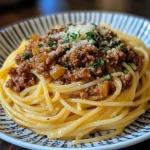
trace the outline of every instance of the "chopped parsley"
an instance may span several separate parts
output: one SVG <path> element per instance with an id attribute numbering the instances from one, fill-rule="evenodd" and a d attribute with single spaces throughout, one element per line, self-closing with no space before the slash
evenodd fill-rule
<path id="1" fill-rule="evenodd" d="M 73 33 L 71 33 L 70 36 L 73 40 L 76 40 L 77 36 L 77 34 Z"/>
<path id="2" fill-rule="evenodd" d="M 71 49 L 69 48 L 65 48 L 64 51 L 65 52 Z"/>
<path id="3" fill-rule="evenodd" d="M 102 67 L 105 63 L 104 60 L 100 59 L 99 59 L 94 63 L 89 65 L 94 68 L 94 72 L 98 71 L 97 70 L 97 66 L 101 65 Z"/>
<path id="4" fill-rule="evenodd" d="M 96 49 L 99 51 L 104 50 L 102 49 L 104 48 L 100 47 Z"/>
<path id="5" fill-rule="evenodd" d="M 117 34 L 115 33 L 112 35 L 115 37 L 117 37 Z"/>
<path id="6" fill-rule="evenodd" d="M 49 120 L 49 118 L 46 119 Z"/>
<path id="7" fill-rule="evenodd" d="M 88 40 L 92 40 L 93 38 L 93 34 L 92 34 L 89 32 L 86 33 L 86 37 Z"/>
<path id="8" fill-rule="evenodd" d="M 121 51 L 123 51 L 124 53 L 125 49 L 125 45 L 121 45 L 120 47 Z"/>
<path id="9" fill-rule="evenodd" d="M 58 43 L 55 41 L 52 42 L 49 42 L 48 44 L 50 48 L 51 48 Z"/>
<path id="10" fill-rule="evenodd" d="M 68 39 L 76 40 L 77 36 L 77 34 L 73 33 L 69 34 L 69 32 L 67 35 Z"/>
<path id="11" fill-rule="evenodd" d="M 118 44 L 116 45 L 120 45 L 121 43 L 121 41 L 119 40 L 115 42 Z"/>
<path id="12" fill-rule="evenodd" d="M 92 67 L 95 67 L 95 63 L 93 63 L 89 65 Z"/>
<path id="13" fill-rule="evenodd" d="M 64 31 L 67 32 L 69 28 L 68 28 Z"/>
<path id="14" fill-rule="evenodd" d="M 113 79 L 113 78 L 112 74 L 109 74 L 109 78 L 112 79 Z"/>
<path id="15" fill-rule="evenodd" d="M 100 59 L 96 61 L 96 64 L 99 65 L 103 66 L 105 62 L 103 61 L 105 60 Z"/>
<path id="16" fill-rule="evenodd" d="M 107 55 L 107 51 L 105 51 L 104 53 L 105 57 Z"/>
<path id="17" fill-rule="evenodd" d="M 50 42 L 52 38 L 51 37 L 47 38 L 49 39 Z"/>
<path id="18" fill-rule="evenodd" d="M 106 43 L 102 43 L 100 46 L 103 48 L 107 47 L 106 46 Z"/>
<path id="19" fill-rule="evenodd" d="M 38 44 L 38 46 L 40 49 L 43 45 L 44 44 Z"/>
<path id="20" fill-rule="evenodd" d="M 112 40 L 111 39 L 111 37 L 107 36 L 106 39 L 108 41 Z"/>
<path id="21" fill-rule="evenodd" d="M 69 43 L 69 39 L 65 39 L 67 40 L 63 40 L 62 43 L 62 44 Z"/>
<path id="22" fill-rule="evenodd" d="M 80 68 L 78 67 L 73 68 L 76 70 L 77 70 Z"/>
<path id="23" fill-rule="evenodd" d="M 103 50 L 103 47 L 100 47 L 96 49 L 99 51 Z"/>
<path id="24" fill-rule="evenodd" d="M 90 64 L 90 66 L 94 68 L 94 71 L 96 74 L 97 70 L 97 66 L 94 62 L 94 64 Z"/>
<path id="25" fill-rule="evenodd" d="M 78 38 L 76 37 L 81 37 L 80 31 L 79 29 L 78 34 L 74 33 L 69 34 L 69 32 L 67 35 L 68 39 L 76 40 Z"/>
<path id="26" fill-rule="evenodd" d="M 98 33 L 96 29 L 95 28 L 94 32 L 97 36 L 98 34 Z"/>
<path id="27" fill-rule="evenodd" d="M 67 63 L 62 66 L 67 69 L 69 68 L 69 64 Z"/>
<path id="28" fill-rule="evenodd" d="M 24 52 L 24 57 L 27 59 L 31 58 L 30 57 L 30 53 L 28 52 Z"/>
<path id="29" fill-rule="evenodd" d="M 107 78 L 105 78 L 104 81 L 107 81 Z"/>
<path id="30" fill-rule="evenodd" d="M 121 44 L 121 43 L 120 39 L 119 41 L 113 41 L 111 45 L 112 48 L 116 47 Z"/>
<path id="31" fill-rule="evenodd" d="M 112 42 L 111 46 L 110 47 L 114 48 L 116 46 L 116 42 Z"/>
<path id="32" fill-rule="evenodd" d="M 128 64 L 131 68 L 131 63 L 127 63 L 127 66 Z"/>
<path id="33" fill-rule="evenodd" d="M 100 47 L 99 46 L 98 51 L 107 50 L 107 47 Z"/>
<path id="34" fill-rule="evenodd" d="M 81 36 L 80 31 L 79 29 L 78 33 L 79 39 Z"/>
<path id="35" fill-rule="evenodd" d="M 125 69 L 121 69 L 121 72 L 125 73 L 126 70 Z"/>

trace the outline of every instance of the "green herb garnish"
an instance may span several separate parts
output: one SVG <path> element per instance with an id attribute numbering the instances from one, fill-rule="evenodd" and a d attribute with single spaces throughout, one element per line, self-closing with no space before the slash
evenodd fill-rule
<path id="1" fill-rule="evenodd" d="M 78 31 L 79 39 L 81 37 L 80 30 Z"/>
<path id="2" fill-rule="evenodd" d="M 51 37 L 47 38 L 49 39 L 50 42 L 52 38 Z"/>
<path id="3" fill-rule="evenodd" d="M 88 40 L 92 40 L 93 39 L 93 35 L 89 32 L 86 33 L 86 37 Z"/>
<path id="4" fill-rule="evenodd" d="M 111 39 L 108 35 L 106 38 L 107 41 L 110 41 Z"/>
<path id="5" fill-rule="evenodd" d="M 100 46 L 104 48 L 106 47 L 106 44 L 104 43 L 103 42 Z"/>
<path id="6" fill-rule="evenodd" d="M 89 65 L 94 68 L 94 69 L 95 74 L 97 70 L 97 66 L 96 63 L 91 64 Z"/>
<path id="7" fill-rule="evenodd" d="M 100 59 L 95 62 L 95 63 L 89 65 L 94 68 L 94 72 L 98 71 L 97 70 L 97 66 L 101 65 L 102 66 L 103 66 L 105 62 L 103 61 L 105 60 Z"/>
<path id="8" fill-rule="evenodd" d="M 62 43 L 62 44 L 69 43 L 69 39 L 65 39 L 67 40 L 63 40 Z"/>
<path id="9" fill-rule="evenodd" d="M 70 36 L 73 40 L 76 40 L 77 36 L 77 34 L 73 33 L 71 33 Z"/>
<path id="10" fill-rule="evenodd" d="M 73 68 L 76 70 L 77 70 L 80 68 L 78 67 Z"/>
<path id="11" fill-rule="evenodd" d="M 107 55 L 107 51 L 105 51 L 104 53 L 105 57 Z"/>
<path id="12" fill-rule="evenodd" d="M 62 66 L 67 69 L 69 68 L 69 64 L 67 63 Z"/>
<path id="13" fill-rule="evenodd" d="M 49 120 L 49 118 L 46 119 Z"/>
<path id="14" fill-rule="evenodd" d="M 53 47 L 53 42 L 50 42 L 48 43 L 49 47 Z"/>
<path id="15" fill-rule="evenodd" d="M 38 46 L 40 49 L 43 45 L 44 44 L 38 44 Z"/>
<path id="16" fill-rule="evenodd" d="M 107 78 L 105 78 L 104 81 L 107 81 Z"/>
<path id="17" fill-rule="evenodd" d="M 105 62 L 103 61 L 105 60 L 100 59 L 96 61 L 96 64 L 99 65 L 103 66 Z"/>
<path id="18" fill-rule="evenodd" d="M 96 49 L 99 51 L 104 50 L 102 49 L 104 48 L 100 47 Z"/>
<path id="19" fill-rule="evenodd" d="M 71 49 L 69 48 L 65 48 L 64 51 L 65 52 Z"/>
<path id="20" fill-rule="evenodd" d="M 48 44 L 50 48 L 51 48 L 58 43 L 55 41 L 52 42 L 49 42 Z"/>
<path id="21" fill-rule="evenodd" d="M 98 51 L 106 50 L 107 47 L 103 46 L 100 46 L 98 49 Z"/>
<path id="22" fill-rule="evenodd" d="M 68 28 L 64 31 L 67 32 L 69 28 Z"/>
<path id="23" fill-rule="evenodd" d="M 125 51 L 125 45 L 121 45 L 120 47 L 121 51 Z"/>
<path id="24" fill-rule="evenodd" d="M 109 78 L 112 79 L 113 79 L 113 78 L 112 74 L 109 74 Z"/>
<path id="25" fill-rule="evenodd" d="M 111 48 L 112 46 L 112 48 L 116 47 L 121 44 L 121 43 L 120 39 L 119 41 L 116 41 L 112 42 Z"/>
<path id="26" fill-rule="evenodd" d="M 119 39 L 117 42 L 117 45 L 120 45 L 122 43 Z"/>
<path id="27" fill-rule="evenodd" d="M 131 63 L 127 63 L 127 66 L 128 64 L 131 68 Z"/>
<path id="28" fill-rule="evenodd" d="M 126 70 L 125 69 L 121 69 L 121 72 L 125 73 Z"/>
<path id="29" fill-rule="evenodd" d="M 24 52 L 24 57 L 27 59 L 31 58 L 30 57 L 30 53 L 28 52 Z"/>

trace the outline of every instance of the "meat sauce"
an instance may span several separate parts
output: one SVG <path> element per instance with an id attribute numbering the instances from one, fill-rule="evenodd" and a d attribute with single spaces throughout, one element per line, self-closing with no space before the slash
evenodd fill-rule
<path id="1" fill-rule="evenodd" d="M 75 25 L 69 25 L 65 27 L 61 27 L 58 29 L 51 29 L 46 36 L 42 37 L 38 35 L 32 35 L 29 40 L 29 44 L 25 48 L 24 53 L 17 55 L 15 59 L 17 66 L 18 67 L 12 68 L 8 72 L 11 78 L 7 82 L 5 86 L 16 92 L 20 92 L 26 88 L 34 85 L 38 82 L 37 78 L 31 71 L 33 68 L 39 74 L 41 74 L 47 79 L 53 80 L 53 82 L 61 84 L 68 84 L 79 81 L 89 82 L 115 72 L 122 71 L 123 75 L 119 77 L 123 86 L 122 91 L 130 87 L 132 79 L 131 74 L 122 66 L 122 62 L 125 62 L 129 64 L 134 64 L 137 66 L 137 70 L 140 71 L 142 66 L 142 58 L 129 46 L 123 41 L 112 31 L 103 27 L 98 26 L 94 24 L 86 23 L 85 24 Z M 101 99 L 107 96 L 116 90 L 112 79 L 110 79 L 101 83 L 84 90 L 82 92 L 73 94 L 72 97 L 81 97 L 86 98 L 90 96 L 97 96 Z"/>

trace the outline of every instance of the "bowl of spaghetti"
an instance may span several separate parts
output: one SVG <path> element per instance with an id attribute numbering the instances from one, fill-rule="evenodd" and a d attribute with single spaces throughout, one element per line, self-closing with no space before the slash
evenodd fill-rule
<path id="1" fill-rule="evenodd" d="M 0 74 L 0 103 L 1 101 L 0 111 L 1 129 L 0 138 L 17 145 L 31 149 L 60 149 L 64 148 L 73 149 L 116 149 L 132 145 L 147 139 L 150 137 L 150 101 L 150 51 L 148 47 L 150 47 L 149 29 L 150 23 L 147 19 L 121 14 L 105 12 L 76 12 L 74 13 L 67 13 L 37 18 L 18 23 L 2 30 L 1 29 Z"/>

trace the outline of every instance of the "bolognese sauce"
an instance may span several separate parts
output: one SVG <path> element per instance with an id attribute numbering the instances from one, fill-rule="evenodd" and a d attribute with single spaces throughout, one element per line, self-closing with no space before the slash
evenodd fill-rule
<path id="1" fill-rule="evenodd" d="M 17 66 L 9 70 L 10 79 L 7 82 L 5 86 L 16 92 L 20 92 L 26 88 L 34 85 L 38 82 L 37 77 L 33 74 L 31 70 L 34 69 L 39 74 L 43 75 L 45 78 L 53 80 L 55 83 L 64 84 L 69 84 L 73 82 L 82 81 L 86 83 L 102 77 L 109 74 L 110 75 L 110 79 L 86 89 L 82 92 L 73 94 L 70 96 L 75 97 L 79 97 L 86 98 L 90 96 L 96 96 L 102 99 L 106 97 L 110 94 L 115 91 L 115 88 L 111 74 L 120 71 L 124 73 L 120 77 L 123 86 L 122 90 L 129 88 L 131 84 L 132 78 L 131 74 L 122 66 L 122 63 L 125 62 L 129 64 L 135 65 L 134 69 L 141 70 L 142 63 L 142 59 L 126 42 L 122 40 L 112 31 L 104 27 L 98 26 L 92 23 L 85 23 L 77 25 L 70 24 L 70 25 L 61 27 L 57 29 L 52 29 L 43 37 L 35 34 L 31 36 L 29 40 L 29 44 L 25 48 L 24 53 L 17 55 L 15 59 Z"/>

